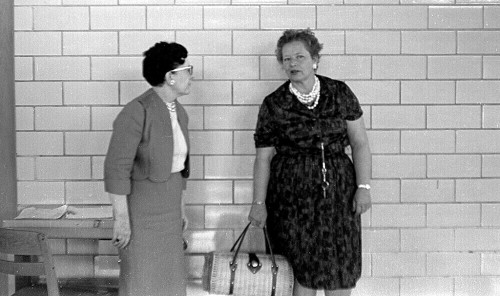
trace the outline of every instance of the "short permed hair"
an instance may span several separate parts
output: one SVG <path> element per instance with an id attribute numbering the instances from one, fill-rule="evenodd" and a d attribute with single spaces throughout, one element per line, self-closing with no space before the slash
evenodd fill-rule
<path id="1" fill-rule="evenodd" d="M 306 29 L 289 29 L 284 31 L 282 35 L 279 39 L 277 43 L 277 47 L 275 51 L 276 57 L 281 64 L 283 61 L 282 48 L 283 50 L 284 45 L 294 41 L 298 41 L 302 42 L 312 57 L 319 60 L 320 56 L 319 52 L 322 50 L 323 46 L 318 40 L 312 31 L 308 28 Z"/>
<path id="2" fill-rule="evenodd" d="M 185 63 L 188 53 L 187 49 L 183 46 L 174 42 L 170 43 L 166 42 L 159 42 L 143 53 L 144 57 L 143 62 L 143 76 L 151 86 L 162 86 L 165 82 L 165 77 L 166 73 Z"/>

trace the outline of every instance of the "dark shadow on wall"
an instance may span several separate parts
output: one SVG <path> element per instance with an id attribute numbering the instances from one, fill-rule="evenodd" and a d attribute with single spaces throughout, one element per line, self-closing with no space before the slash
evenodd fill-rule
<path id="1" fill-rule="evenodd" d="M 14 35 L 13 5 L 12 1 L 0 1 L 0 154 L 2 158 L 0 165 L 0 221 L 4 219 L 13 218 L 16 213 L 17 196 L 16 183 L 17 176 L 16 171 L 15 127 L 15 107 L 14 84 Z"/>
<path id="2" fill-rule="evenodd" d="M 0 162 L 0 226 L 2 220 L 14 217 L 16 213 L 17 195 L 16 173 L 15 134 L 15 109 L 14 86 L 14 47 L 13 28 L 14 24 L 13 17 L 13 1 L 0 1 L 0 157 L 3 159 Z M 7 296 L 9 293 L 9 284 L 7 275 L 0 274 L 0 296 Z"/>

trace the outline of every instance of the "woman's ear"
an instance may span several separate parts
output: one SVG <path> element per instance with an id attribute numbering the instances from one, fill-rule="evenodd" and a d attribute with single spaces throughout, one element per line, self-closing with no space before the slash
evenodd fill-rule
<path id="1" fill-rule="evenodd" d="M 171 72 L 167 72 L 165 76 L 165 83 L 169 85 L 172 85 L 176 82 L 173 80 L 173 76 Z"/>
<path id="2" fill-rule="evenodd" d="M 314 57 L 313 60 L 313 70 L 315 70 L 315 72 L 318 68 L 319 61 L 319 57 Z"/>

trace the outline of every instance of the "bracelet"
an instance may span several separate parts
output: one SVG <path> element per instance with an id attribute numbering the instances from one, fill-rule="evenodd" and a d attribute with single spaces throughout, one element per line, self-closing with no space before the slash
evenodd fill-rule
<path id="1" fill-rule="evenodd" d="M 255 201 L 251 204 L 258 205 L 263 205 L 266 203 L 263 201 Z"/>
<path id="2" fill-rule="evenodd" d="M 359 187 L 357 188 L 362 188 L 368 190 L 372 189 L 370 188 L 372 187 L 368 184 L 361 184 L 357 186 Z"/>

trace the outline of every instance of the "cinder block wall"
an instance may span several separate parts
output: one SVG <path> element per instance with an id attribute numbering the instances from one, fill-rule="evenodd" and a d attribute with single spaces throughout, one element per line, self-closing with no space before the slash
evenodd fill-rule
<path id="1" fill-rule="evenodd" d="M 185 196 L 188 204 L 190 253 L 227 250 L 245 223 L 251 199 L 252 165 L 255 151 L 252 137 L 259 105 L 265 95 L 282 83 L 285 78 L 273 54 L 277 39 L 285 28 L 313 28 L 324 47 L 319 73 L 348 82 L 363 104 L 373 155 L 373 209 L 363 216 L 364 273 L 354 295 L 417 296 L 429 295 L 464 296 L 500 296 L 500 54 L 500 0 L 15 0 L 15 54 L 17 151 L 19 206 L 57 207 L 63 204 L 109 210 L 109 201 L 103 189 L 103 162 L 111 132 L 111 123 L 123 105 L 148 88 L 141 76 L 141 53 L 158 40 L 176 41 L 186 46 L 196 70 L 193 93 L 180 99 L 190 115 L 192 173 Z M 105 241 L 56 240 L 52 242 L 61 276 L 87 276 L 116 275 L 116 251 Z M 200 278 L 203 257 L 194 255 L 189 260 L 191 277 Z"/>

